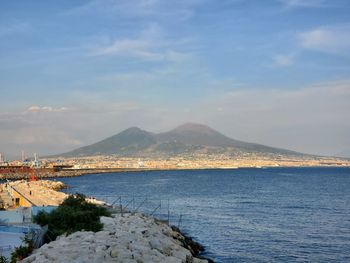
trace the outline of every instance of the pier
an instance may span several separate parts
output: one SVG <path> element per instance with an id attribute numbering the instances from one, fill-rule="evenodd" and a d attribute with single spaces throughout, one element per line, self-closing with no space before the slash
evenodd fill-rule
<path id="1" fill-rule="evenodd" d="M 0 189 L 1 194 L 0 197 L 0 203 L 2 203 L 2 209 L 14 209 L 18 207 L 47 206 L 58 206 L 67 196 L 67 194 L 61 192 L 55 191 L 60 188 L 64 185 L 61 183 L 50 181 L 30 181 L 20 180 L 22 181 L 17 181 L 1 184 Z"/>

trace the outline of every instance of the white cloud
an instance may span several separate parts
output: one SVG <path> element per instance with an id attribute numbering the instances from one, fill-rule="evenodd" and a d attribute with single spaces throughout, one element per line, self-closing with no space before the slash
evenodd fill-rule
<path id="1" fill-rule="evenodd" d="M 33 144 L 42 145 L 53 145 L 57 144 L 73 146 L 71 145 L 80 145 L 81 141 L 77 139 L 71 137 L 63 131 L 62 131 L 48 127 L 27 127 L 26 129 L 22 129 L 11 135 L 8 135 L 7 140 L 11 138 L 12 143 L 22 145 L 24 146 Z"/>
<path id="2" fill-rule="evenodd" d="M 25 22 L 21 21 L 11 21 L 11 22 L 6 24 L 0 25 L 0 37 L 4 37 L 12 34 L 19 33 L 28 32 L 31 28 L 29 24 Z"/>
<path id="3" fill-rule="evenodd" d="M 323 0 L 280 0 L 283 4 L 290 8 L 305 7 L 325 7 L 329 6 L 330 2 L 331 1 Z"/>
<path id="4" fill-rule="evenodd" d="M 34 106 L 31 106 L 25 111 L 22 113 L 30 113 L 47 112 L 64 112 L 68 111 L 68 108 L 64 107 L 60 107 L 56 108 L 49 106 L 43 106 L 41 107 L 36 105 L 32 105 Z"/>
<path id="5" fill-rule="evenodd" d="M 159 1 L 155 0 L 132 0 L 126 1 L 110 0 L 106 0 L 102 2 L 98 0 L 92 0 L 90 1 L 86 1 L 81 5 L 65 11 L 63 14 L 66 15 L 78 15 L 94 13 L 102 13 L 109 14 L 118 13 L 122 13 L 125 15 L 135 14 L 143 15 L 152 11 L 157 5 Z"/>
<path id="6" fill-rule="evenodd" d="M 293 63 L 294 65 L 295 56 L 294 52 L 293 54 L 280 54 L 273 57 L 274 65 L 277 66 L 283 67 L 292 65 Z"/>
<path id="7" fill-rule="evenodd" d="M 276 89 L 241 89 L 227 93 L 218 97 L 214 97 L 196 106 L 201 110 L 192 115 L 195 120 L 208 123 L 234 138 L 290 149 L 302 152 L 318 154 L 338 154 L 342 148 L 350 148 L 350 123 L 348 119 L 350 112 L 350 81 L 345 80 L 336 82 L 323 83 L 293 90 L 280 88 Z"/>
<path id="8" fill-rule="evenodd" d="M 167 40 L 163 35 L 162 29 L 156 24 L 152 24 L 152 25 L 143 30 L 138 38 L 131 39 L 131 38 L 116 39 L 109 45 L 102 47 L 96 49 L 92 54 L 96 56 L 110 55 L 139 58 L 144 60 L 165 61 L 181 61 L 185 60 L 191 56 L 190 54 L 174 50 L 180 46 L 187 41 L 181 41 L 172 42 Z"/>
<path id="9" fill-rule="evenodd" d="M 320 51 L 324 52 L 339 53 L 343 53 L 350 50 L 350 25 L 341 25 L 337 26 L 333 26 L 323 27 L 318 28 L 299 34 L 300 43 L 303 48 L 307 49 Z"/>
<path id="10" fill-rule="evenodd" d="M 101 49 L 96 52 L 97 55 L 118 54 L 123 55 L 129 54 L 138 53 L 150 47 L 150 43 L 146 42 L 145 40 L 129 39 L 120 39 L 122 40 L 117 40 L 110 46 Z"/>
<path id="11" fill-rule="evenodd" d="M 21 150 L 25 150 L 28 152 L 36 152 L 41 155 L 49 153 L 54 153 L 68 150 L 75 146 L 81 145 L 81 139 L 75 130 L 74 125 L 74 118 L 66 114 L 54 114 L 52 113 L 66 111 L 62 108 L 31 106 L 26 111 L 18 112 L 12 112 L 0 114 L 0 151 L 8 156 L 16 156 Z"/>
<path id="12" fill-rule="evenodd" d="M 41 107 L 37 106 L 32 106 L 28 108 L 26 112 L 37 112 L 41 110 Z"/>
<path id="13" fill-rule="evenodd" d="M 165 131 L 185 122 L 192 121 L 207 124 L 231 137 L 242 140 L 261 143 L 273 146 L 287 148 L 297 151 L 320 154 L 335 154 L 350 147 L 350 123 L 348 119 L 350 112 L 350 81 L 343 81 L 323 83 L 293 90 L 280 88 L 249 89 L 245 87 L 236 87 L 234 91 L 222 93 L 218 92 L 204 98 L 199 96 L 189 103 L 184 102 L 163 104 L 155 103 L 151 100 L 147 102 L 125 101 L 116 101 L 110 100 L 106 104 L 106 95 L 96 99 L 97 95 L 93 94 L 89 97 L 83 97 L 78 94 L 74 107 L 68 114 L 0 114 L 0 147 L 2 151 L 9 151 L 16 149 L 15 154 L 22 149 L 31 149 L 41 154 L 62 152 L 103 139 L 131 126 L 137 126 L 153 132 Z M 30 109 L 37 112 L 46 107 L 34 106 Z M 45 111 L 56 109 L 47 105 Z M 137 78 L 126 75 L 119 78 Z M 2 146 L 8 141 L 6 148 Z M 152 75 L 143 78 L 153 78 Z"/>
<path id="14" fill-rule="evenodd" d="M 114 0 L 106 0 L 102 1 L 96 0 L 86 1 L 81 5 L 65 11 L 62 15 L 72 15 L 76 16 L 101 14 L 105 16 L 114 16 L 140 18 L 152 18 L 152 20 L 161 19 L 181 21 L 186 20 L 193 15 L 193 8 L 207 0 L 185 0 L 187 1 L 179 0 L 166 1 L 156 0 L 130 0 L 126 1 Z"/>

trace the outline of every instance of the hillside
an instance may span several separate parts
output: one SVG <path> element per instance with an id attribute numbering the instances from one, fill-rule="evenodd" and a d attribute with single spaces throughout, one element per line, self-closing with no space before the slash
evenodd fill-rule
<path id="1" fill-rule="evenodd" d="M 62 156 L 82 156 L 97 155 L 101 154 L 103 155 L 118 154 L 127 155 L 136 153 L 146 149 L 157 142 L 153 134 L 135 127 L 132 127 L 125 130 L 120 133 L 115 135 L 93 144 L 79 148 L 70 152 L 62 154 Z"/>
<path id="2" fill-rule="evenodd" d="M 170 131 L 157 134 L 145 131 L 139 128 L 135 127 L 130 128 L 110 137 L 96 143 L 73 150 L 73 151 L 62 154 L 59 156 L 80 156 L 103 155 L 109 155 L 114 154 L 124 156 L 156 155 L 160 156 L 165 155 L 205 153 L 228 153 L 232 154 L 237 153 L 251 152 L 270 154 L 295 155 L 300 155 L 300 153 L 294 152 L 289 150 L 276 148 L 258 144 L 240 141 L 228 137 L 205 125 L 192 123 L 187 123 Z"/>

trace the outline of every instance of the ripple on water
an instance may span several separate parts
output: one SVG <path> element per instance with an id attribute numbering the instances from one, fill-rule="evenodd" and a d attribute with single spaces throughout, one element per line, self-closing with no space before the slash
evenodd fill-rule
<path id="1" fill-rule="evenodd" d="M 193 236 L 207 248 L 205 254 L 219 262 L 350 262 L 350 190 L 350 168 L 272 168 L 269 169 L 201 170 L 195 171 L 168 171 L 90 175 L 79 177 L 61 179 L 76 191 L 91 195 L 133 196 L 141 195 L 155 198 L 170 199 L 170 208 L 173 222 L 177 225 L 178 215 L 182 214 L 182 228 L 189 234 Z"/>

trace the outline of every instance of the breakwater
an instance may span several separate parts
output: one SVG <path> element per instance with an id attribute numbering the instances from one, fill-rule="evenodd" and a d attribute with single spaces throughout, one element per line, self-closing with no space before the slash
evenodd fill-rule
<path id="1" fill-rule="evenodd" d="M 98 232 L 86 232 L 80 231 L 67 236 L 61 236 L 55 241 L 49 243 L 34 251 L 33 254 L 22 261 L 23 263 L 64 262 L 128 262 L 133 263 L 148 262 L 191 263 L 207 263 L 208 260 L 197 257 L 202 248 L 198 243 L 191 241 L 176 229 L 152 217 L 137 213 L 129 213 L 122 215 L 117 213 L 111 217 L 101 217 L 101 221 L 104 225 L 103 230 Z"/>
<path id="2" fill-rule="evenodd" d="M 58 206 L 68 195 L 64 193 L 57 191 L 67 187 L 62 182 L 43 180 L 33 181 L 17 180 L 9 182 L 0 184 L 0 208 L 7 209 L 14 209 L 18 207 L 46 206 Z"/>
<path id="3" fill-rule="evenodd" d="M 90 175 L 82 177 L 73 177 L 59 179 L 70 186 L 68 192 L 79 192 L 100 198 L 107 194 L 111 196 L 108 200 L 115 200 L 120 196 L 130 197 L 137 196 L 158 200 L 170 200 L 171 223 L 177 225 L 182 214 L 181 229 L 193 237 L 207 248 L 204 254 L 218 262 L 288 262 L 302 261 L 315 262 L 349 262 L 350 256 L 347 246 L 350 241 L 349 231 L 350 227 L 348 219 L 350 215 L 349 204 L 343 200 L 350 200 L 350 168 L 284 168 L 242 169 L 229 170 L 189 170 L 144 172 Z M 151 211 L 156 204 L 154 201 L 146 211 Z M 161 213 L 166 215 L 167 209 L 166 202 Z M 128 199 L 123 199 L 124 205 Z"/>
<path id="4" fill-rule="evenodd" d="M 134 171 L 146 171 L 151 169 L 122 168 L 115 168 L 93 169 L 69 169 L 56 171 L 55 169 L 45 168 L 35 169 L 35 177 L 38 179 L 52 178 L 69 177 L 75 177 L 84 175 L 88 174 L 109 173 L 125 172 Z M 16 169 L 12 169 L 7 171 L 0 174 L 0 180 L 14 180 L 29 179 L 32 175 L 32 173 L 25 170 Z"/>
<path id="5" fill-rule="evenodd" d="M 68 236 L 62 235 L 55 241 L 49 243 L 38 249 L 31 255 L 21 262 L 139 262 L 169 262 L 204 263 L 212 261 L 201 258 L 198 255 L 205 250 L 203 246 L 181 233 L 179 229 L 153 217 L 138 213 L 132 213 L 127 210 L 122 213 L 117 213 L 110 217 L 101 217 L 101 221 L 104 225 L 103 230 L 95 233 L 91 232 L 82 231 L 74 233 Z M 26 204 L 27 206 L 38 205 L 59 205 L 68 195 L 57 191 L 67 186 L 60 182 L 42 180 L 29 182 L 22 180 L 2 184 L 3 189 L 12 192 L 14 199 L 19 199 L 23 198 L 25 200 L 19 200 L 19 204 Z M 104 203 L 97 200 L 86 199 L 90 202 L 100 204 Z"/>

